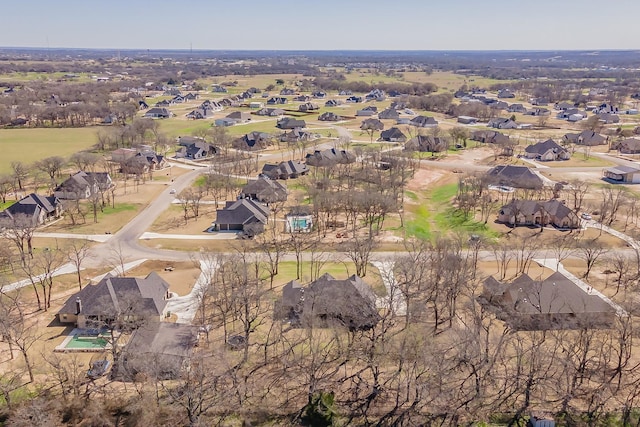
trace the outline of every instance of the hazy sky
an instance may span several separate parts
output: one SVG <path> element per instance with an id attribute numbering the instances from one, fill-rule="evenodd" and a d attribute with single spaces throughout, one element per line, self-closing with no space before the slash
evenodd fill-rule
<path id="1" fill-rule="evenodd" d="M 0 46 L 28 47 L 175 49 L 272 50 L 333 50 L 352 49 L 375 50 L 486 50 L 627 49 L 640 49 L 640 26 L 636 23 L 640 12 L 640 0 L 617 0 L 613 2 L 598 0 L 365 0 L 193 0 L 189 1 L 145 0 L 24 0 L 1 7 Z"/>

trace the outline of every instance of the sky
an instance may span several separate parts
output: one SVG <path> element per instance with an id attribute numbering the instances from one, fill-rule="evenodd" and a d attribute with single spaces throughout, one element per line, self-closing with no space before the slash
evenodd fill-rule
<path id="1" fill-rule="evenodd" d="M 126 49 L 279 50 L 567 50 L 640 49 L 640 26 L 636 22 L 640 12 L 640 0 L 617 0 L 613 2 L 598 0 L 355 0 L 194 0 L 187 1 L 147 0 L 23 0 L 1 8 L 0 31 L 0 47 L 28 47 Z"/>

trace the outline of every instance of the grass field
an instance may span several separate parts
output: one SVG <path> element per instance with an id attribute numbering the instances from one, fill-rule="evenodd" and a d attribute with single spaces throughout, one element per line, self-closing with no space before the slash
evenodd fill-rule
<path id="1" fill-rule="evenodd" d="M 85 128 L 67 128 L 63 129 L 51 128 L 5 129 L 0 129 L 0 144 L 3 154 L 0 158 L 0 173 L 6 173 L 10 171 L 10 164 L 14 161 L 20 161 L 26 164 L 30 164 L 45 157 L 57 155 L 64 157 L 68 157 L 72 154 L 92 147 L 96 141 L 96 134 L 99 128 L 95 127 L 87 127 Z"/>
<path id="2" fill-rule="evenodd" d="M 436 234 L 445 234 L 449 232 L 461 232 L 471 234 L 477 234 L 492 238 L 497 237 L 499 233 L 492 230 L 485 224 L 477 221 L 472 217 L 465 217 L 462 212 L 457 211 L 452 205 L 451 201 L 457 192 L 457 183 L 450 183 L 434 188 L 430 193 L 426 192 L 421 196 L 413 192 L 406 192 L 407 197 L 413 203 L 407 203 L 406 210 L 409 215 L 405 225 L 407 234 L 423 239 L 431 239 Z"/>

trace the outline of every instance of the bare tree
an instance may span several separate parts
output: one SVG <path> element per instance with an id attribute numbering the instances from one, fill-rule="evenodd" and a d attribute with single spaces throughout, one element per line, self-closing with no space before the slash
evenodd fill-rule
<path id="1" fill-rule="evenodd" d="M 591 270 L 599 260 L 601 256 L 602 256 L 608 252 L 607 250 L 597 238 L 579 242 L 577 246 L 577 253 L 579 257 L 583 259 L 586 263 L 586 270 L 582 277 L 585 279 L 587 279 Z"/>
<path id="2" fill-rule="evenodd" d="M 13 173 L 13 177 L 16 183 L 19 190 L 23 190 L 24 188 L 25 181 L 29 174 L 29 170 L 27 166 L 23 163 L 19 161 L 12 161 L 11 164 L 11 168 Z"/>
<path id="3" fill-rule="evenodd" d="M 82 288 L 82 280 L 81 273 L 82 265 L 89 253 L 90 246 L 88 240 L 71 240 L 71 243 L 68 244 L 65 249 L 67 256 L 68 261 L 72 263 L 75 267 L 77 276 L 78 284 L 80 291 Z"/>

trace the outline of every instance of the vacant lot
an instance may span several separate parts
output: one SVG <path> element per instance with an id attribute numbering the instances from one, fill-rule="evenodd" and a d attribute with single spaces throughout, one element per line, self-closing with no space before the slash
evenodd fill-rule
<path id="1" fill-rule="evenodd" d="M 2 155 L 0 159 L 0 173 L 6 173 L 10 171 L 10 164 L 14 161 L 20 161 L 26 164 L 30 164 L 45 157 L 57 155 L 64 157 L 68 157 L 72 154 L 92 147 L 96 141 L 96 133 L 99 128 L 93 127 L 85 128 L 67 128 L 63 129 L 53 128 L 15 129 L 0 129 L 0 141 L 2 141 Z"/>

